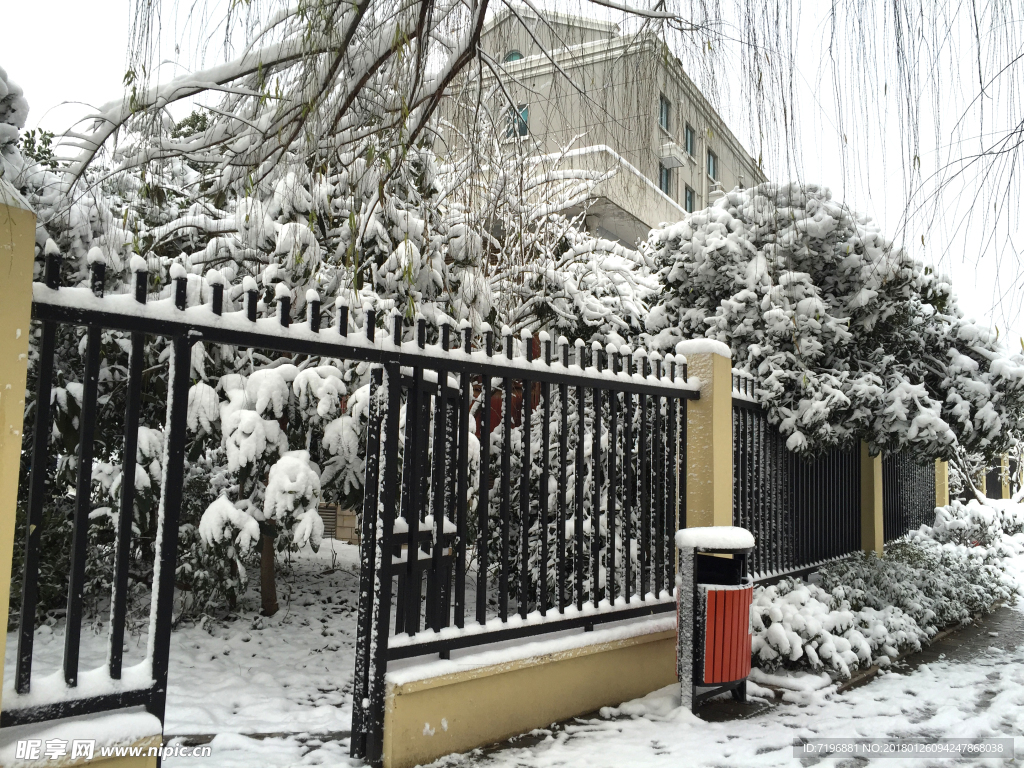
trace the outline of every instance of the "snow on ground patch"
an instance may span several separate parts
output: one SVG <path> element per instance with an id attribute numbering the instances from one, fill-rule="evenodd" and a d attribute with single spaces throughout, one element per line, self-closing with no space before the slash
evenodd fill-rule
<path id="1" fill-rule="evenodd" d="M 521 748 L 509 748 L 483 756 L 478 753 L 441 759 L 437 766 L 483 765 L 495 768 L 569 766 L 592 768 L 707 766 L 795 766 L 792 748 L 794 738 L 880 738 L 889 736 L 911 738 L 1018 736 L 1024 731 L 1024 649 L 1018 648 L 1013 654 L 994 649 L 973 663 L 942 662 L 923 666 L 909 675 L 890 673 L 864 687 L 802 706 L 785 705 L 748 719 L 725 722 L 703 722 L 680 707 L 677 687 L 673 685 L 617 708 L 604 709 L 601 714 L 618 719 L 596 719 L 574 723 L 556 732 L 547 731 L 539 743 Z M 906 759 L 899 762 L 905 767 L 935 765 L 926 760 Z M 942 765 L 966 764 L 943 760 Z"/>
<path id="2" fill-rule="evenodd" d="M 351 717 L 351 682 L 354 654 L 358 560 L 358 548 L 327 540 L 318 553 L 303 551 L 293 556 L 291 572 L 278 575 L 280 612 L 272 618 L 255 617 L 259 596 L 249 592 L 243 618 L 202 626 L 181 626 L 172 633 L 166 725 L 167 735 L 251 733 L 327 733 L 349 730 Z M 64 643 L 63 625 L 37 629 L 33 673 L 35 679 L 59 669 Z M 101 631 L 83 631 L 82 671 L 101 666 L 106 662 L 106 621 Z M 147 639 L 144 633 L 128 637 L 125 665 L 141 660 Z M 7 646 L 5 679 L 12 680 L 17 644 L 16 633 L 9 634 Z M 331 546 L 338 556 L 332 573 Z"/>
<path id="3" fill-rule="evenodd" d="M 315 765 L 324 766 L 363 766 L 362 762 L 348 757 L 348 742 L 337 742 L 301 741 L 293 737 L 278 737 L 262 739 L 255 739 L 239 734 L 218 735 L 209 744 L 212 750 L 212 756 L 198 760 L 191 756 L 167 757 L 162 763 L 169 768 L 180 768 L 184 766 L 215 766 L 219 768 L 289 768 L 293 766 Z"/>

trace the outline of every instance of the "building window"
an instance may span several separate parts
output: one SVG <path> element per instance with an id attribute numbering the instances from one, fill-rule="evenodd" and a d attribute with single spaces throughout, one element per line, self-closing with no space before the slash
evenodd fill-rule
<path id="1" fill-rule="evenodd" d="M 691 125 L 687 124 L 686 123 L 685 128 L 684 142 L 685 150 L 691 157 L 695 156 L 695 152 L 696 136 L 695 131 Z"/>
<path id="2" fill-rule="evenodd" d="M 696 203 L 695 198 L 695 191 L 690 187 L 686 185 L 685 190 L 684 208 L 689 213 L 694 212 Z"/>
<path id="3" fill-rule="evenodd" d="M 503 59 L 505 63 L 518 61 L 524 58 L 522 53 L 517 50 L 510 50 Z"/>
<path id="4" fill-rule="evenodd" d="M 663 94 L 660 96 L 659 107 L 659 126 L 667 132 L 670 132 L 671 102 Z"/>
<path id="5" fill-rule="evenodd" d="M 710 149 L 707 154 L 707 172 L 709 177 L 713 180 L 718 180 L 718 158 Z"/>
<path id="6" fill-rule="evenodd" d="M 529 133 L 529 105 L 522 104 L 515 107 L 510 107 L 508 115 L 508 124 L 506 130 L 506 138 L 521 137 L 526 137 Z"/>
<path id="7" fill-rule="evenodd" d="M 666 167 L 662 164 L 659 164 L 659 187 L 661 191 L 667 195 L 671 196 L 671 181 L 672 183 L 671 169 Z"/>

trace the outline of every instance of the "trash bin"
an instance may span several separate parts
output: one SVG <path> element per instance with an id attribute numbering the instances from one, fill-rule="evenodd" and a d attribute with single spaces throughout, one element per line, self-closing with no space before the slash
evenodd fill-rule
<path id="1" fill-rule="evenodd" d="M 677 580 L 677 668 L 681 689 L 682 704 L 696 712 L 701 702 L 729 690 L 738 701 L 745 701 L 746 681 L 751 665 L 750 609 L 754 584 L 748 573 L 748 558 L 755 544 L 754 536 L 745 529 L 729 526 L 682 529 L 676 533 L 676 543 L 679 553 L 679 566 Z"/>

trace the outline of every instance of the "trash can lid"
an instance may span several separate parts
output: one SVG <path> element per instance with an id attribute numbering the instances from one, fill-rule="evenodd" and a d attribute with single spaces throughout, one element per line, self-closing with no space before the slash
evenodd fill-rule
<path id="1" fill-rule="evenodd" d="M 743 550 L 752 549 L 755 545 L 755 539 L 752 533 L 742 527 L 728 526 L 711 526 L 681 529 L 677 532 L 675 538 L 676 546 L 680 548 L 688 548 L 722 550 Z"/>

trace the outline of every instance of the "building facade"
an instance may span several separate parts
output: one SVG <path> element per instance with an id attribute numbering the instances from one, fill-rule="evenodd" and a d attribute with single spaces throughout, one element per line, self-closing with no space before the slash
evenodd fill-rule
<path id="1" fill-rule="evenodd" d="M 507 110 L 504 140 L 525 142 L 534 154 L 560 157 L 561 167 L 616 171 L 612 178 L 599 182 L 587 207 L 587 229 L 597 234 L 631 244 L 646 237 L 651 228 L 683 218 L 687 212 L 705 207 L 725 190 L 764 182 L 764 174 L 688 76 L 662 40 L 650 33 L 622 35 L 617 24 L 544 11 L 542 19 L 526 8 L 505 8 L 486 25 L 481 42 L 483 52 L 503 69 L 501 89 L 495 87 L 498 77 L 484 73 L 485 92 L 490 92 L 498 110 Z"/>

